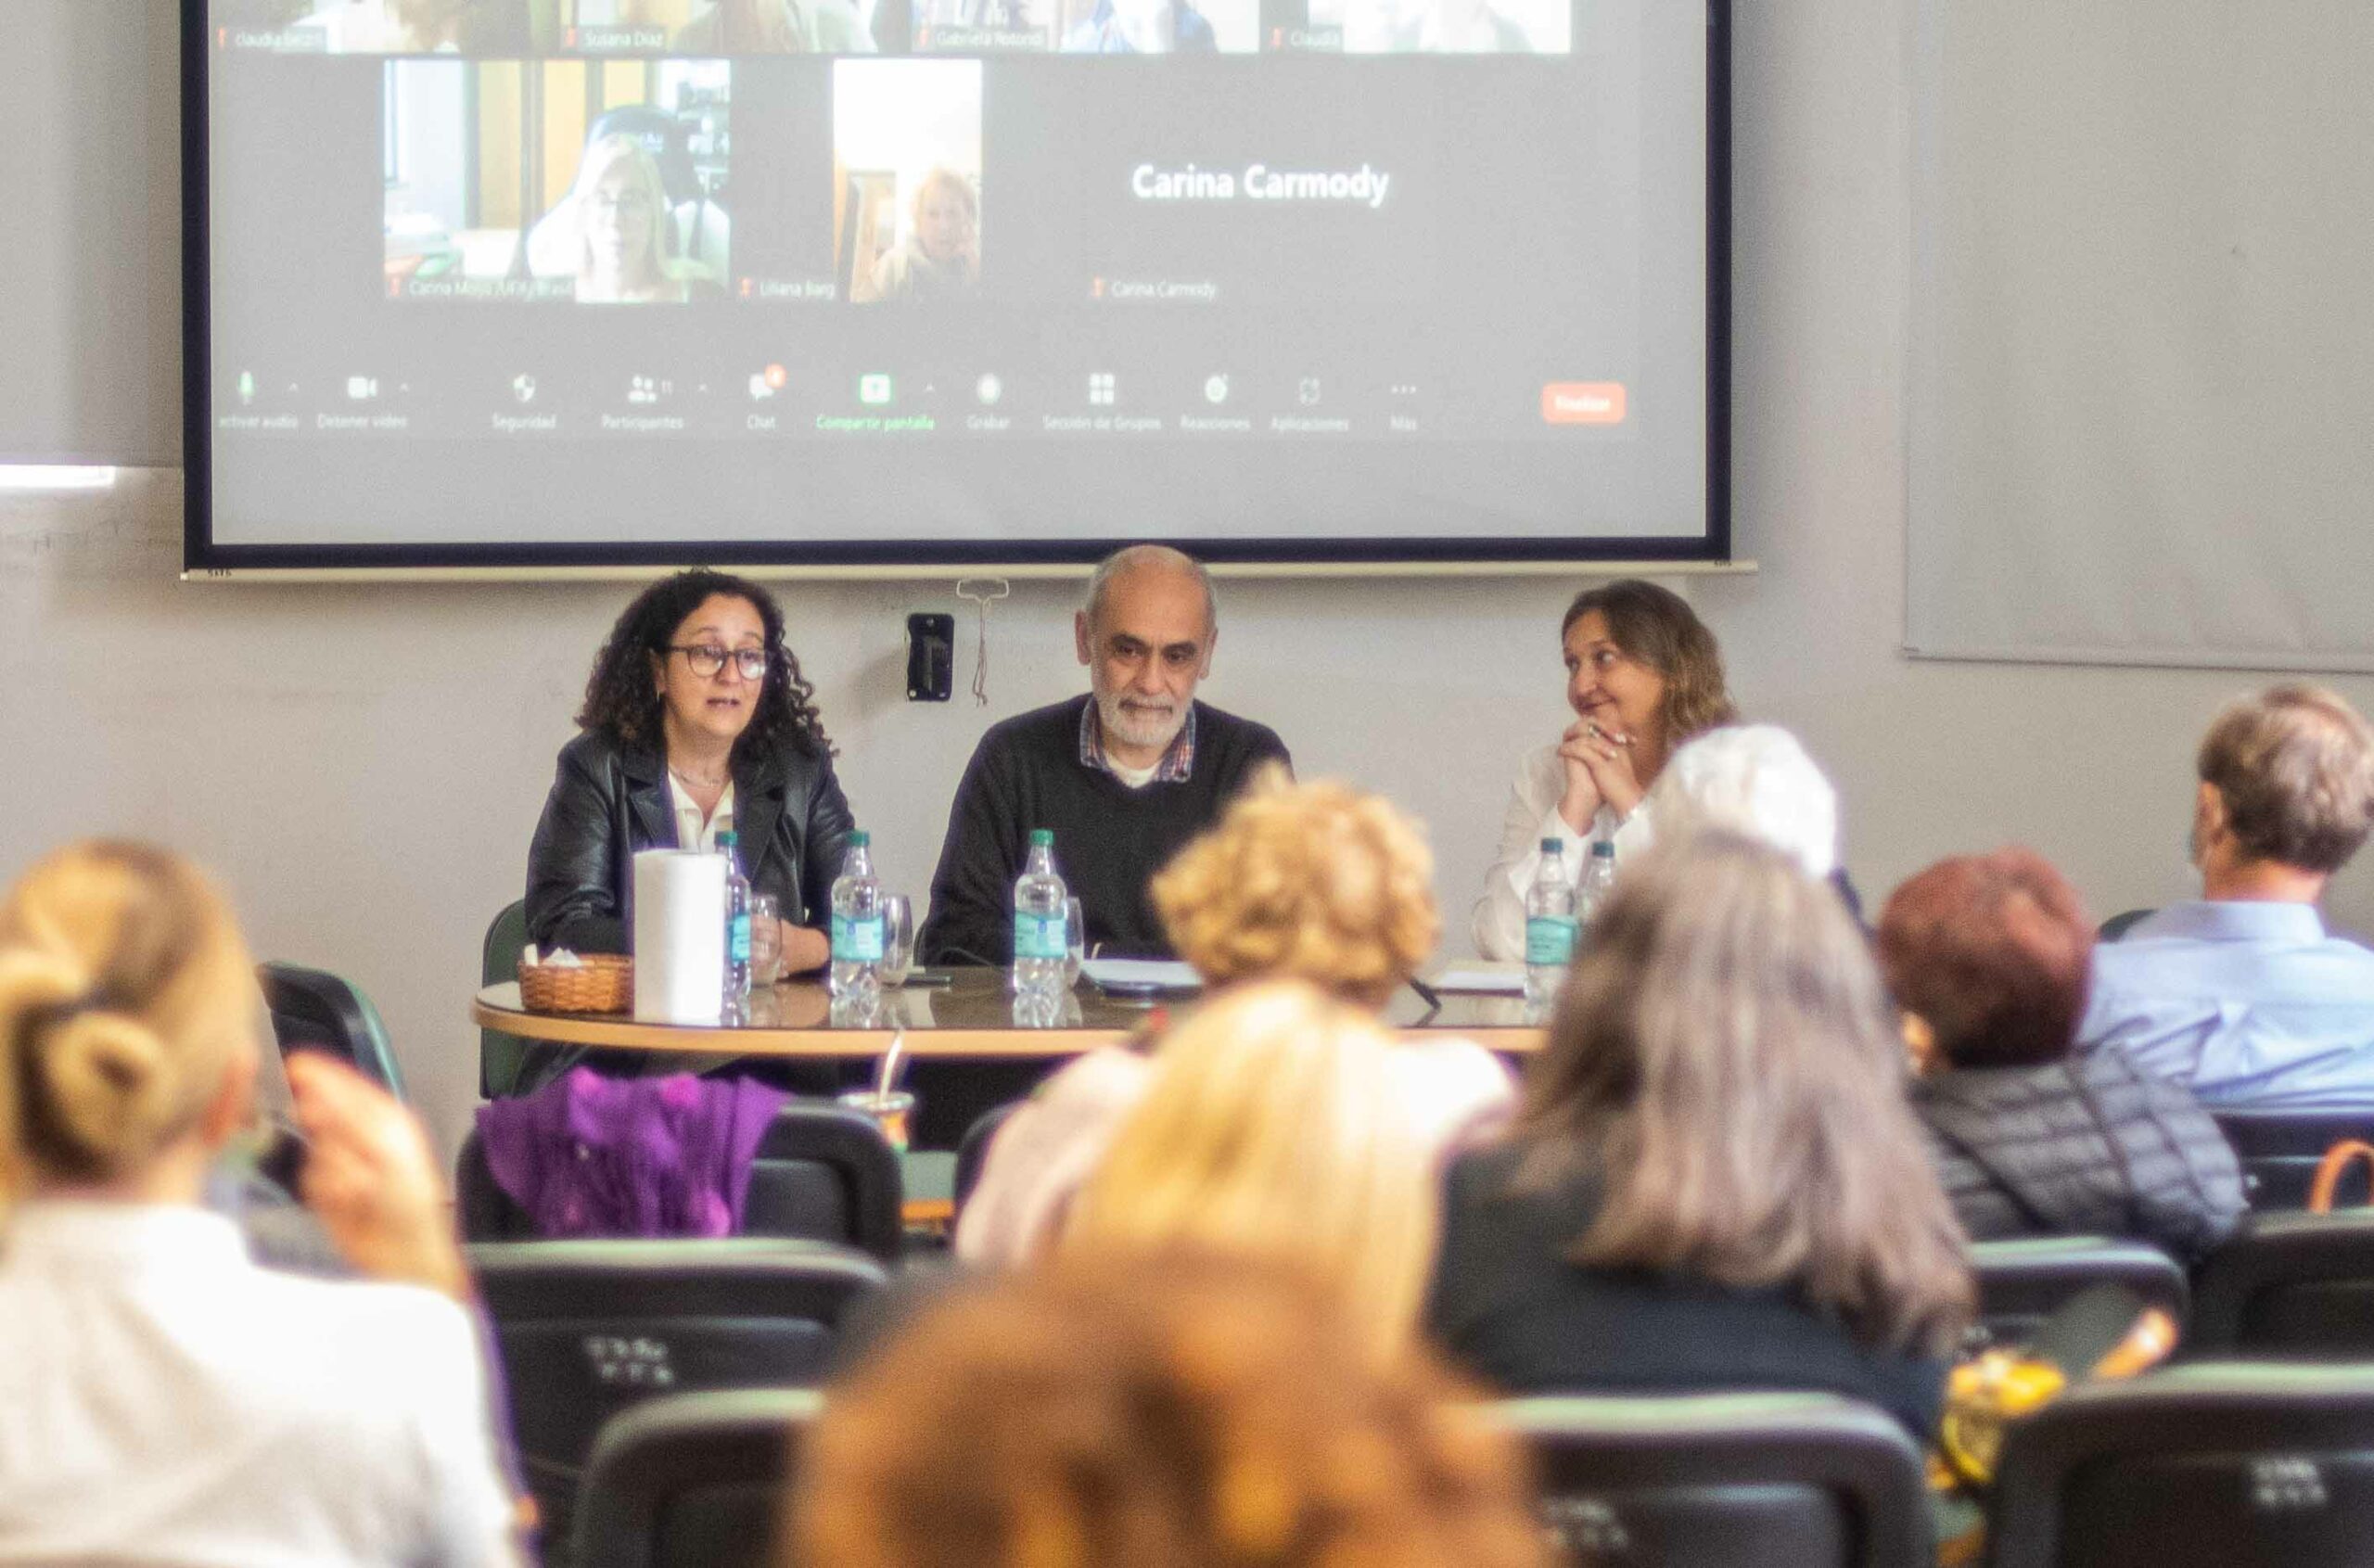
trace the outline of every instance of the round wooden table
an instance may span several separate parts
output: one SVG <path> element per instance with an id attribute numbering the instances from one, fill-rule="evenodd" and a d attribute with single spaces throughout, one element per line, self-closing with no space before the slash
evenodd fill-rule
<path id="1" fill-rule="evenodd" d="M 847 1057 L 881 1054 L 901 1034 L 909 1052 L 918 1057 L 1066 1058 L 1126 1038 L 1143 1024 L 1153 1006 L 1143 1001 L 1105 998 L 1086 982 L 1078 988 L 1057 1027 L 1016 1024 L 1002 969 L 952 970 L 951 984 L 940 987 L 911 986 L 886 990 L 877 1016 L 837 1018 L 823 985 L 813 981 L 788 983 L 754 994 L 749 1022 L 721 1026 L 638 1022 L 627 1014 L 542 1013 L 524 1009 L 516 981 L 479 989 L 469 1012 L 473 1024 L 523 1039 L 601 1048 L 719 1056 Z M 1386 1026 L 1417 1039 L 1431 1034 L 1457 1035 L 1497 1052 L 1531 1052 L 1540 1045 L 1540 1028 L 1525 1022 L 1522 1001 L 1509 997 L 1446 994 L 1436 1008 L 1412 991 L 1404 991 L 1384 1013 Z M 1181 997 L 1168 1005 L 1192 1005 L 1193 997 Z"/>

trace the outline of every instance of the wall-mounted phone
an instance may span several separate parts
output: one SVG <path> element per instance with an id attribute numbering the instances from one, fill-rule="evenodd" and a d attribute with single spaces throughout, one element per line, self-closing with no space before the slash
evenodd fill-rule
<path id="1" fill-rule="evenodd" d="M 951 699 L 952 686 L 954 616 L 945 613 L 915 613 L 908 616 L 907 695 L 910 701 L 945 702 Z"/>

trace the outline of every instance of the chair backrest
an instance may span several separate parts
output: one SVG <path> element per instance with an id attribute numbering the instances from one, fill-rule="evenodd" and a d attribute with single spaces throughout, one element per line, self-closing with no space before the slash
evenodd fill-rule
<path id="1" fill-rule="evenodd" d="M 475 1127 L 466 1134 L 456 1161 L 454 1192 L 457 1227 L 464 1240 L 471 1243 L 534 1240 L 537 1232 L 529 1213 L 503 1189 L 491 1171 L 479 1132 Z"/>
<path id="2" fill-rule="evenodd" d="M 1024 1102 L 1015 1101 L 991 1108 L 975 1119 L 963 1135 L 958 1147 L 952 1185 L 952 1211 L 959 1217 L 980 1179 L 991 1142 L 1007 1119 Z"/>
<path id="3" fill-rule="evenodd" d="M 282 962 L 262 962 L 256 969 L 282 1059 L 300 1050 L 316 1050 L 340 1058 L 401 1099 L 404 1093 L 402 1075 L 379 1015 L 366 996 L 351 983 L 331 973 Z"/>
<path id="4" fill-rule="evenodd" d="M 2197 1275 L 2195 1310 L 2184 1349 L 2188 1357 L 2246 1355 L 2257 1358 L 2356 1360 L 2374 1358 L 2374 1210 L 2360 1208 L 2326 1215 L 2274 1214 L 2247 1216 L 2239 1230 L 2204 1260 Z"/>
<path id="5" fill-rule="evenodd" d="M 1556 1397 L 1508 1401 L 1489 1408 L 1494 1417 L 1520 1434 L 1535 1454 L 1543 1523 L 1576 1563 L 1622 1562 L 1628 1568 L 1905 1568 L 1928 1562 L 1931 1550 L 1922 1458 L 1900 1426 L 1883 1411 L 1832 1396 L 1799 1393 L 1641 1397 Z"/>
<path id="6" fill-rule="evenodd" d="M 2052 1314 L 2092 1286 L 2111 1283 L 2133 1291 L 2146 1306 L 2163 1307 L 2180 1326 L 2186 1319 L 2189 1296 L 2185 1271 L 2167 1255 L 2147 1243 L 2094 1237 L 2054 1237 L 1977 1243 L 1970 1249 L 1979 1294 L 1979 1318 L 1965 1348 L 2026 1343 Z"/>
<path id="7" fill-rule="evenodd" d="M 782 1107 L 754 1155 L 742 1227 L 743 1234 L 810 1238 L 846 1243 L 889 1263 L 897 1263 L 903 1244 L 903 1183 L 898 1156 L 873 1116 L 836 1103 L 794 1100 Z"/>
<path id="8" fill-rule="evenodd" d="M 2215 1109 L 2211 1114 L 2237 1154 L 2252 1209 L 2263 1211 L 2304 1210 L 2320 1158 L 2332 1144 L 2349 1139 L 2374 1141 L 2374 1107 L 2354 1112 L 2323 1111 Z M 2354 1205 L 2370 1201 L 2366 1166 L 2355 1166 L 2336 1191 L 2336 1203 Z"/>
<path id="9" fill-rule="evenodd" d="M 2172 1564 L 2216 1564 L 2218 1568 L 2312 1568 L 2374 1562 L 2374 1368 L 2308 1368 L 2228 1362 L 2174 1368 L 2130 1382 L 2084 1385 L 2010 1427 L 2000 1457 L 1990 1531 L 1990 1561 L 2000 1568 L 2168 1568 Z"/>
<path id="10" fill-rule="evenodd" d="M 588 1463 L 576 1522 L 576 1568 L 769 1568 L 779 1561 L 776 1533 L 802 1430 L 821 1413 L 822 1396 L 807 1390 L 737 1390 L 651 1399 L 604 1425 Z"/>
<path id="11" fill-rule="evenodd" d="M 822 1243 L 758 1239 L 708 1241 L 520 1242 L 475 1244 L 467 1254 L 499 1348 L 520 1459 L 552 1545 L 568 1543 L 579 1477 L 596 1434 L 612 1416 L 654 1396 L 731 1388 L 814 1386 L 826 1372 L 834 1339 L 851 1307 L 883 1287 L 887 1277 L 875 1259 L 852 1249 Z"/>
<path id="12" fill-rule="evenodd" d="M 898 1158 L 874 1118 L 838 1104 L 792 1100 L 778 1112 L 753 1157 L 740 1234 L 838 1243 L 856 1247 L 887 1263 L 898 1262 L 903 1243 L 903 1189 Z M 537 1234 L 530 1216 L 495 1181 L 476 1128 L 464 1141 L 455 1170 L 457 1218 L 464 1237 L 471 1241 L 530 1240 Z"/>
<path id="13" fill-rule="evenodd" d="M 481 944 L 481 986 L 498 984 L 516 978 L 519 959 L 528 940 L 524 899 L 508 904 L 491 920 Z M 517 1092 L 521 1068 L 531 1046 L 527 1040 L 496 1029 L 480 1029 L 480 1096 L 489 1100 Z"/>
<path id="14" fill-rule="evenodd" d="M 2140 908 L 2125 911 L 2111 916 L 2102 922 L 2098 930 L 2098 940 L 2101 942 L 2114 942 L 2122 939 L 2132 927 L 2156 911 L 2154 908 Z"/>

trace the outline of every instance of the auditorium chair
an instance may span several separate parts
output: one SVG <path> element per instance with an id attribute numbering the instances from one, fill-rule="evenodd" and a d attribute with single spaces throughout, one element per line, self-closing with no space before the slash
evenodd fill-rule
<path id="1" fill-rule="evenodd" d="M 897 1263 L 903 1242 L 903 1191 L 899 1159 L 872 1116 L 836 1103 L 796 1100 L 785 1103 L 767 1129 L 753 1158 L 740 1234 L 836 1242 L 858 1248 L 887 1263 Z M 479 1133 L 474 1128 L 466 1139 L 456 1167 L 456 1203 L 462 1233 L 470 1241 L 532 1240 L 536 1233 L 528 1214 L 499 1186 L 488 1166 Z"/>
<path id="2" fill-rule="evenodd" d="M 2103 921 L 2098 929 L 2098 942 L 2114 942 L 2122 939 L 2132 927 L 2156 911 L 2155 908 L 2140 908 L 2125 911 L 2111 916 Z"/>
<path id="3" fill-rule="evenodd" d="M 952 1213 L 959 1217 L 981 1177 L 991 1142 L 1009 1116 L 1025 1102 L 1016 1101 L 995 1107 L 977 1117 L 965 1131 L 957 1150 L 952 1190 Z"/>
<path id="4" fill-rule="evenodd" d="M 2351 1139 L 2374 1141 L 2374 1111 L 2213 1109 L 2211 1114 L 2233 1148 L 2242 1170 L 2248 1201 L 2254 1211 L 2304 1210 L 2320 1158 L 2333 1143 Z M 2335 1192 L 2336 1203 L 2347 1205 L 2365 1205 L 2369 1197 L 2367 1166 L 2362 1163 L 2353 1166 Z"/>
<path id="5" fill-rule="evenodd" d="M 1997 1568 L 2338 1568 L 2374 1562 L 2374 1368 L 2304 1367 L 2229 1362 L 2182 1366 L 2127 1381 L 2083 1385 L 2010 1427 L 2002 1451 L 1990 1522 L 1990 1561 Z"/>
<path id="6" fill-rule="evenodd" d="M 1493 1417 L 1521 1436 L 1536 1459 L 1541 1522 L 1572 1562 L 1647 1568 L 1908 1568 L 1928 1562 L 1932 1545 L 1921 1456 L 1895 1419 L 1875 1409 L 1821 1394 L 1743 1394 L 1637 1397 L 1578 1396 L 1518 1399 L 1487 1407 Z"/>
<path id="7" fill-rule="evenodd" d="M 284 1060 L 300 1050 L 317 1051 L 341 1059 L 402 1100 L 404 1092 L 402 1076 L 383 1024 L 375 1007 L 361 990 L 335 974 L 283 962 L 262 962 L 256 967 L 278 1049 Z"/>
<path id="8" fill-rule="evenodd" d="M 807 1390 L 735 1390 L 654 1399 L 624 1412 L 602 1428 L 588 1462 L 576 1521 L 577 1568 L 770 1568 L 778 1562 L 776 1536 L 799 1434 L 821 1412 L 821 1396 Z"/>
<path id="9" fill-rule="evenodd" d="M 528 940 L 524 899 L 506 905 L 491 922 L 481 944 L 481 986 L 490 986 L 515 980 L 522 953 Z M 517 1093 L 519 1077 L 532 1046 L 530 1041 L 497 1029 L 480 1028 L 480 1097 L 486 1100 Z"/>
<path id="10" fill-rule="evenodd" d="M 1971 1253 L 1979 1293 L 1979 1318 L 1965 1349 L 2025 1343 L 2054 1312 L 2091 1286 L 2110 1283 L 2131 1290 L 2146 1306 L 2162 1307 L 2181 1326 L 2186 1320 L 2189 1294 L 2185 1271 L 2164 1253 L 2146 1243 L 2093 1237 L 2053 1237 L 1973 1243 Z"/>
<path id="11" fill-rule="evenodd" d="M 596 1434 L 608 1419 L 657 1396 L 721 1389 L 810 1387 L 823 1381 L 837 1332 L 853 1307 L 883 1287 L 887 1278 L 877 1260 L 852 1249 L 822 1243 L 738 1238 L 706 1240 L 495 1243 L 472 1245 L 467 1257 L 496 1341 L 521 1465 L 540 1509 L 548 1563 L 566 1555 L 581 1472 Z"/>
<path id="12" fill-rule="evenodd" d="M 2247 1216 L 2237 1233 L 2205 1258 L 2197 1274 L 2194 1315 L 2184 1348 L 2188 1358 L 2242 1355 L 2253 1358 L 2333 1361 L 2374 1359 L 2374 1210 L 2353 1209 L 2329 1215 L 2278 1214 Z"/>

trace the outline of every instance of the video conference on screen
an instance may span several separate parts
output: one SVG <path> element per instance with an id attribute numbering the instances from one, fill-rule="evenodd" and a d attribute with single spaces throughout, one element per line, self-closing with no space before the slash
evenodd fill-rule
<path id="1" fill-rule="evenodd" d="M 456 463 L 591 505 L 637 487 L 671 529 L 700 538 L 790 484 L 863 512 L 892 472 L 855 458 L 765 454 L 765 444 L 936 436 L 903 491 L 953 534 L 1037 508 L 1046 485 L 988 449 L 1009 439 L 1127 440 L 1137 466 L 1078 471 L 1079 495 L 1167 507 L 1220 472 L 1194 453 L 1241 439 L 1268 452 L 1228 477 L 1247 496 L 1306 484 L 1293 450 L 1345 440 L 1424 449 L 1341 487 L 1312 470 L 1300 508 L 1314 529 L 1357 532 L 1388 485 L 1429 484 L 1496 535 L 1551 532 L 1578 484 L 1675 533 L 1705 527 L 1706 26 L 1648 0 L 186 0 L 207 85 L 205 412 L 217 500 L 247 518 L 301 516 L 310 476 L 339 475 L 352 536 L 397 539 L 449 520 L 426 500 Z M 645 440 L 734 441 L 753 468 Z M 1200 501 L 1219 529 L 1245 509 L 1216 490 Z"/>

